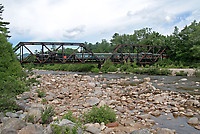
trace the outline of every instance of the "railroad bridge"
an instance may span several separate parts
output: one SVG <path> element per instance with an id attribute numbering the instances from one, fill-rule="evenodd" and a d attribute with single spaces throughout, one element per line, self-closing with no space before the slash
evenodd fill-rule
<path id="1" fill-rule="evenodd" d="M 18 58 L 21 64 L 27 63 L 42 64 L 59 64 L 86 63 L 96 63 L 100 65 L 104 63 L 108 59 L 115 63 L 134 62 L 135 62 L 140 65 L 152 64 L 156 62 L 160 59 L 166 58 L 166 47 L 160 46 L 144 45 L 126 44 L 122 44 L 118 45 L 114 48 L 113 52 L 107 53 L 93 53 L 92 50 L 88 49 L 84 43 L 79 43 L 59 42 L 20 42 L 15 46 L 14 51 L 18 56 Z M 66 50 L 70 50 L 70 52 L 68 51 Z"/>

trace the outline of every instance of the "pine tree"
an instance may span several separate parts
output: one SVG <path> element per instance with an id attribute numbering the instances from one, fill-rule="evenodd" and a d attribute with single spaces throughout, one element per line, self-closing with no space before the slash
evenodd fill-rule
<path id="1" fill-rule="evenodd" d="M 3 22 L 3 18 L 0 18 L 0 112 L 3 111 L 5 111 L 14 110 L 16 107 L 14 99 L 16 95 L 23 92 L 25 88 L 24 83 L 22 80 L 23 76 L 23 73 L 22 68 L 20 64 L 17 60 L 16 56 L 13 51 L 12 46 L 8 41 L 8 28 L 6 27 L 9 23 L 7 22 Z M 2 4 L 0 4 L 0 16 L 2 16 L 3 8 Z"/>

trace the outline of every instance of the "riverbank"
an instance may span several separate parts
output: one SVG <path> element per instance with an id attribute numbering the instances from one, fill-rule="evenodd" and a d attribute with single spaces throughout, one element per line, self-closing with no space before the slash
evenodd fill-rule
<path id="1" fill-rule="evenodd" d="M 17 96 L 17 104 L 23 109 L 14 113 L 7 113 L 6 116 L 1 117 L 2 122 L 0 129 L 2 131 L 9 131 L 8 126 L 18 126 L 11 130 L 22 134 L 35 131 L 39 133 L 51 134 L 51 124 L 57 123 L 61 125 L 70 125 L 62 118 L 68 111 L 72 111 L 74 116 L 77 118 L 82 116 L 85 112 L 89 110 L 94 106 L 98 106 L 107 105 L 115 111 L 117 115 L 117 121 L 112 127 L 105 124 L 83 124 L 88 127 L 85 129 L 83 133 L 88 134 L 123 134 L 130 133 L 134 131 L 139 131 L 149 133 L 154 133 L 163 134 L 164 132 L 173 133 L 191 133 L 198 134 L 200 127 L 199 121 L 200 109 L 200 95 L 193 95 L 186 93 L 182 93 L 171 91 L 163 91 L 153 85 L 155 81 L 152 81 L 151 78 L 147 77 L 140 80 L 135 75 L 134 79 L 126 78 L 109 79 L 104 78 L 100 75 L 88 76 L 90 75 L 68 74 L 43 74 L 39 76 L 36 74 L 29 77 L 35 77 L 41 83 L 31 87 L 30 91 Z M 43 111 L 47 105 L 55 107 L 55 115 L 52 122 L 43 126 L 41 123 L 41 111 Z M 32 123 L 31 123 L 24 119 L 28 116 L 33 115 L 34 119 Z M 180 118 L 181 122 L 177 123 L 175 118 Z M 130 83 L 138 81 L 138 84 L 134 85 Z M 45 96 L 39 96 L 42 91 Z M 164 122 L 168 122 L 166 126 L 163 127 Z M 10 124 L 14 122 L 16 124 Z"/>

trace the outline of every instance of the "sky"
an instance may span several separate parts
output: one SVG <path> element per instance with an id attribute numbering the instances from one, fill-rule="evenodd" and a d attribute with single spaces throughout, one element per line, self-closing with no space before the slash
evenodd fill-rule
<path id="1" fill-rule="evenodd" d="M 2 16 L 4 21 L 10 22 L 9 29 L 12 37 L 8 40 L 14 45 L 20 42 L 29 41 L 46 41 L 79 42 L 85 42 L 92 43 L 101 42 L 102 39 L 110 40 L 115 33 L 124 34 L 133 34 L 134 30 L 138 30 L 147 27 L 164 35 L 171 34 L 173 31 L 175 26 L 177 26 L 181 29 L 195 20 L 200 22 L 200 0 L 1 0 L 0 2 L 4 7 L 4 11 Z"/>

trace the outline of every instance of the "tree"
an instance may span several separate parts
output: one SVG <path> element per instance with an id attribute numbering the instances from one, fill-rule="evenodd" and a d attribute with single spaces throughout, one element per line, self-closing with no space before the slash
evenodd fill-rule
<path id="1" fill-rule="evenodd" d="M 22 68 L 19 62 L 17 61 L 16 56 L 13 51 L 12 46 L 8 41 L 7 39 L 8 37 L 8 28 L 6 28 L 7 24 L 10 24 L 6 22 L 1 21 L 3 20 L 1 17 L 0 24 L 0 79 L 0 112 L 2 111 L 11 110 L 15 109 L 16 105 L 14 100 L 15 96 L 16 95 L 23 92 L 25 88 L 24 82 L 22 80 L 24 74 L 22 70 Z M 0 3 L 1 6 L 0 11 L 1 15 L 3 11 L 3 7 Z"/>
<path id="2" fill-rule="evenodd" d="M 4 10 L 4 7 L 1 3 L 0 5 L 0 33 L 4 35 L 6 37 L 11 37 L 7 34 L 11 33 L 7 30 L 9 29 L 5 26 L 9 25 L 9 22 L 7 22 L 1 21 L 4 19 L 1 17 Z"/>

